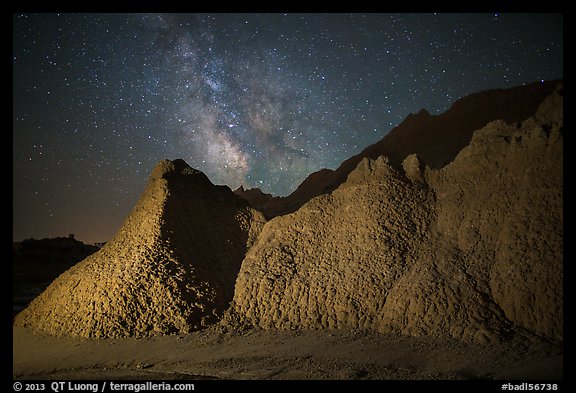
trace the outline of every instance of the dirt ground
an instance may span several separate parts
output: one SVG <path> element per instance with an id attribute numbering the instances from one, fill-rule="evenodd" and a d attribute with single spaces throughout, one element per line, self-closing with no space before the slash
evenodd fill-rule
<path id="1" fill-rule="evenodd" d="M 262 380 L 453 380 L 488 379 L 511 380 L 559 380 L 563 378 L 563 359 L 562 348 L 546 343 L 524 339 L 513 339 L 502 344 L 482 346 L 460 342 L 449 338 L 411 337 L 345 330 L 303 331 L 268 331 L 256 329 L 224 332 L 215 327 L 187 335 L 160 336 L 151 338 L 95 339 L 79 339 L 44 336 L 17 327 L 13 333 L 13 378 L 18 380 L 47 379 L 65 380 L 78 379 L 150 380 L 205 379 Z"/>

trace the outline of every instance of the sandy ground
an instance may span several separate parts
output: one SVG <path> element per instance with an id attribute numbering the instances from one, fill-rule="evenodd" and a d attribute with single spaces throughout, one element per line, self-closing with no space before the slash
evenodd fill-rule
<path id="1" fill-rule="evenodd" d="M 249 330 L 241 332 L 222 332 L 214 328 L 187 335 L 164 336 L 141 339 L 77 339 L 42 336 L 17 327 L 13 333 L 13 379 L 44 379 L 173 380 L 178 379 L 295 380 L 373 379 L 382 380 L 452 380 L 477 379 L 526 380 L 563 379 L 563 357 L 561 348 L 545 343 L 523 339 L 514 339 L 497 346 L 479 346 L 448 339 L 386 335 L 361 331 L 330 330 L 326 331 L 275 331 Z"/>

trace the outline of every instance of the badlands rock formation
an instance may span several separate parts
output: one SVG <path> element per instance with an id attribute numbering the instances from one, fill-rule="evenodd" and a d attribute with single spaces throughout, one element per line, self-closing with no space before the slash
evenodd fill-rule
<path id="1" fill-rule="evenodd" d="M 448 165 L 427 165 L 447 151 L 446 145 L 426 159 L 408 152 L 350 158 L 337 171 L 319 172 L 310 176 L 322 194 L 309 200 L 298 210 L 265 223 L 265 217 L 225 186 L 214 186 L 203 173 L 191 168 L 182 160 L 162 161 L 154 168 L 146 190 L 114 239 L 62 275 L 16 317 L 15 324 L 50 334 L 89 337 L 145 336 L 197 330 L 217 322 L 274 329 L 305 329 L 350 328 L 415 335 L 446 336 L 479 343 L 497 342 L 514 334 L 541 337 L 556 343 L 563 342 L 563 100 L 561 86 L 526 117 L 518 118 L 524 110 L 510 109 L 514 116 L 491 122 L 471 135 L 469 142 Z M 422 113 L 413 116 L 417 124 L 436 124 L 431 132 L 442 127 L 441 118 Z M 235 193 L 249 195 L 264 206 L 269 198 L 259 190 L 240 190 Z M 488 108 L 510 102 L 493 93 Z M 534 84 L 521 91 L 538 95 L 542 91 Z M 344 170 L 358 159 L 352 170 Z M 375 155 L 378 148 L 365 150 Z M 345 181 L 337 180 L 346 173 Z"/>
<path id="2" fill-rule="evenodd" d="M 215 322 L 232 299 L 235 280 L 245 253 L 259 232 L 264 222 L 262 214 L 248 207 L 246 202 L 233 194 L 228 187 L 214 186 L 202 172 L 192 169 L 182 160 L 163 160 L 153 169 L 147 188 L 115 237 L 100 250 L 61 275 L 15 319 L 15 324 L 50 334 L 89 337 L 144 336 L 196 330 Z"/>
<path id="3" fill-rule="evenodd" d="M 335 191 L 312 199 L 295 212 L 269 221 L 244 260 L 236 283 L 234 301 L 230 314 L 247 323 L 266 328 L 293 329 L 356 328 L 416 335 L 449 335 L 455 338 L 483 343 L 498 341 L 518 331 L 562 342 L 563 210 L 563 122 L 562 89 L 558 90 L 542 103 L 534 116 L 522 122 L 494 121 L 474 133 L 469 145 L 460 151 L 453 162 L 439 170 L 424 165 L 416 155 L 408 155 L 399 166 L 383 155 L 376 159 L 364 158 Z"/>
<path id="4" fill-rule="evenodd" d="M 474 131 L 483 127 L 491 121 L 502 120 L 511 123 L 522 121 L 533 115 L 542 101 L 553 92 L 559 81 L 546 81 L 505 89 L 488 90 L 469 95 L 458 100 L 445 112 L 439 115 L 432 115 L 424 109 L 415 114 L 411 114 L 380 141 L 368 147 L 358 154 L 344 161 L 336 170 L 322 169 L 309 175 L 288 197 L 275 197 L 261 193 L 254 207 L 260 210 L 269 218 L 293 212 L 313 197 L 331 192 L 346 180 L 348 176 L 365 157 L 375 159 L 384 154 L 397 166 L 410 154 L 417 154 L 420 160 L 434 169 L 439 169 L 454 159 L 461 149 L 468 145 Z M 257 192 L 242 189 L 238 194 L 252 203 Z"/>

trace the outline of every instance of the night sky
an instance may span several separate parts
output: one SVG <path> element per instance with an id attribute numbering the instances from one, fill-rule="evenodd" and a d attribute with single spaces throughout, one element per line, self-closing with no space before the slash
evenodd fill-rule
<path id="1" fill-rule="evenodd" d="M 13 14 L 13 240 L 74 235 L 86 243 L 111 240 L 141 194 L 152 169 L 159 160 L 182 158 L 191 166 L 201 170 L 216 184 L 259 188 L 275 195 L 288 195 L 309 174 L 324 167 L 334 169 L 343 161 L 383 137 L 409 114 L 425 108 L 434 115 L 444 112 L 456 99 L 481 90 L 507 87 L 563 77 L 563 19 L 561 14 L 28 14 Z"/>

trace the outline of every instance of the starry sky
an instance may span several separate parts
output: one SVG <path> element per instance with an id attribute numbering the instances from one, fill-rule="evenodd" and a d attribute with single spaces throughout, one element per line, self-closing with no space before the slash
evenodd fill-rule
<path id="1" fill-rule="evenodd" d="M 408 115 L 425 108 L 432 114 L 444 113 L 456 99 L 481 90 L 507 87 L 563 77 L 563 14 L 360 14 L 228 13 L 206 14 L 122 14 L 13 14 L 13 240 L 70 235 L 87 243 L 106 241 L 113 237 L 145 188 L 150 171 L 159 160 L 182 158 L 193 167 L 201 170 L 216 184 L 259 188 L 275 195 L 288 195 L 312 172 L 324 168 L 335 169 L 341 162 L 382 138 Z"/>

